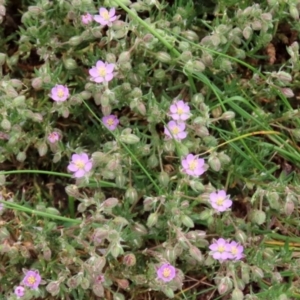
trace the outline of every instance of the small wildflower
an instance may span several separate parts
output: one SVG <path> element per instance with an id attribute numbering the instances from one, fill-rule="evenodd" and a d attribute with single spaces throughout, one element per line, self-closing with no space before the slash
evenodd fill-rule
<path id="1" fill-rule="evenodd" d="M 54 101 L 61 102 L 66 101 L 69 96 L 69 92 L 68 87 L 67 87 L 63 85 L 57 85 L 51 89 L 51 97 Z"/>
<path id="2" fill-rule="evenodd" d="M 14 292 L 18 299 L 24 296 L 25 292 L 25 288 L 22 286 L 17 286 L 14 291 Z"/>
<path id="3" fill-rule="evenodd" d="M 99 15 L 95 15 L 94 18 L 94 20 L 99 23 L 103 26 L 111 26 L 113 21 L 114 22 L 117 18 L 117 16 L 115 16 L 115 8 L 111 8 L 109 11 L 105 8 L 101 7 L 99 10 Z"/>
<path id="4" fill-rule="evenodd" d="M 206 170 L 204 166 L 204 159 L 196 158 L 198 157 L 192 154 L 188 154 L 185 159 L 182 160 L 181 163 L 185 173 L 192 176 L 196 177 L 202 175 Z"/>
<path id="5" fill-rule="evenodd" d="M 232 206 L 232 200 L 229 199 L 229 197 L 224 190 L 221 190 L 217 192 L 212 192 L 210 195 L 210 202 L 213 208 L 219 212 L 223 212 L 225 211 Z"/>
<path id="6" fill-rule="evenodd" d="M 50 133 L 48 136 L 48 141 L 53 144 L 53 143 L 57 143 L 55 142 L 59 141 L 60 137 L 59 133 L 54 131 L 55 132 Z"/>
<path id="7" fill-rule="evenodd" d="M 105 280 L 105 278 L 103 274 L 101 275 L 96 276 L 95 281 L 95 283 L 103 283 Z"/>
<path id="8" fill-rule="evenodd" d="M 169 264 L 163 264 L 157 271 L 157 278 L 163 280 L 164 282 L 168 282 L 174 279 L 175 275 L 176 275 L 176 271 L 175 267 Z"/>
<path id="9" fill-rule="evenodd" d="M 170 107 L 170 115 L 173 120 L 178 121 L 183 121 L 187 120 L 190 116 L 190 109 L 189 105 L 184 102 L 183 100 L 178 100 L 180 101 L 175 101 Z"/>
<path id="10" fill-rule="evenodd" d="M 81 16 L 81 20 L 84 25 L 86 25 L 92 22 L 93 20 L 93 18 L 91 14 L 87 13 Z"/>
<path id="11" fill-rule="evenodd" d="M 107 115 L 109 116 L 104 116 L 102 119 L 103 122 L 105 126 L 106 127 L 110 130 L 112 130 L 112 131 L 116 129 L 117 125 L 119 124 L 119 120 L 118 120 L 117 116 L 113 115 Z"/>
<path id="12" fill-rule="evenodd" d="M 168 138 L 173 138 L 177 140 L 181 140 L 187 137 L 187 132 L 184 131 L 186 126 L 185 123 L 178 123 L 174 121 L 170 121 L 164 129 L 164 133 L 166 134 Z"/>
<path id="13" fill-rule="evenodd" d="M 222 238 L 217 239 L 219 240 L 214 240 L 214 243 L 209 246 L 210 252 L 210 256 L 211 254 L 213 258 L 217 260 L 224 261 L 232 258 L 232 256 L 230 253 L 230 246 L 228 242 Z"/>
<path id="14" fill-rule="evenodd" d="M 68 170 L 72 172 L 74 172 L 74 177 L 76 178 L 80 178 L 86 175 L 92 168 L 92 163 L 87 154 L 86 153 L 83 153 L 79 154 L 73 154 L 72 156 L 72 160 L 68 166 Z"/>
<path id="15" fill-rule="evenodd" d="M 115 65 L 104 62 L 100 60 L 98 62 L 97 60 L 96 66 L 94 66 L 89 70 L 89 74 L 92 76 L 91 80 L 97 83 L 108 82 L 112 80 L 114 75 L 113 72 Z"/>
<path id="16" fill-rule="evenodd" d="M 22 284 L 32 289 L 36 290 L 38 287 L 41 281 L 41 277 L 38 271 L 34 271 L 30 270 L 28 272 L 27 270 L 24 278 L 22 282 Z"/>
<path id="17" fill-rule="evenodd" d="M 238 243 L 234 241 L 231 241 L 229 244 L 229 249 L 230 249 L 229 251 L 232 256 L 232 259 L 235 260 L 241 260 L 239 259 L 243 258 L 243 250 L 244 250 L 243 246 L 242 246 Z"/>

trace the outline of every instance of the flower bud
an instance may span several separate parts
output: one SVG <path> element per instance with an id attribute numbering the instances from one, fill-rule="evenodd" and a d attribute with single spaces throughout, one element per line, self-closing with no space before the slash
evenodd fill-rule
<path id="1" fill-rule="evenodd" d="M 270 205 L 270 207 L 276 210 L 279 210 L 281 205 L 280 206 L 279 199 L 279 194 L 276 192 L 267 192 L 266 197 Z"/>
<path id="2" fill-rule="evenodd" d="M 52 256 L 52 252 L 50 248 L 49 247 L 45 247 L 43 250 L 43 257 L 46 261 L 50 261 Z"/>
<path id="3" fill-rule="evenodd" d="M 203 262 L 203 256 L 200 250 L 196 247 L 192 245 L 191 245 L 189 249 L 189 253 L 191 256 L 193 258 L 199 262 Z"/>
<path id="4" fill-rule="evenodd" d="M 10 82 L 13 87 L 18 91 L 22 89 L 23 85 L 22 81 L 18 79 L 11 79 Z"/>
<path id="5" fill-rule="evenodd" d="M 199 37 L 197 33 L 191 30 L 186 30 L 188 31 L 183 31 L 182 34 L 185 38 L 189 40 L 194 42 L 198 42 L 199 41 Z"/>
<path id="6" fill-rule="evenodd" d="M 163 187 L 167 187 L 169 183 L 170 179 L 169 174 L 163 171 L 159 174 L 158 178 L 159 182 Z"/>
<path id="7" fill-rule="evenodd" d="M 238 242 L 244 245 L 245 245 L 245 244 L 248 239 L 246 234 L 241 230 L 237 230 L 235 234 L 235 238 L 237 241 Z"/>
<path id="8" fill-rule="evenodd" d="M 51 283 L 50 281 L 46 287 L 46 289 L 53 297 L 58 295 L 60 291 L 60 285 L 59 281 L 51 281 Z"/>
<path id="9" fill-rule="evenodd" d="M 6 54 L 2 53 L 0 53 L 0 66 L 3 66 L 4 65 L 6 61 L 6 56 L 7 58 Z"/>
<path id="10" fill-rule="evenodd" d="M 281 88 L 280 90 L 283 94 L 285 97 L 290 98 L 294 97 L 294 91 L 293 93 L 292 89 L 288 88 Z"/>
<path id="11" fill-rule="evenodd" d="M 38 78 L 34 78 L 31 83 L 32 87 L 37 91 L 42 89 L 43 83 L 43 81 L 41 77 L 36 77 Z"/>
<path id="12" fill-rule="evenodd" d="M 11 127 L 11 125 L 10 121 L 5 118 L 5 120 L 4 118 L 1 122 L 1 127 L 6 131 L 10 131 Z"/>
<path id="13" fill-rule="evenodd" d="M 284 206 L 284 211 L 287 216 L 289 216 L 294 212 L 295 206 L 294 202 L 291 200 L 287 199 Z"/>
<path id="14" fill-rule="evenodd" d="M 242 300 L 244 299 L 244 295 L 242 291 L 240 289 L 236 288 L 233 290 L 232 297 L 231 299 L 234 300 Z"/>
<path id="15" fill-rule="evenodd" d="M 200 219 L 198 220 L 202 220 L 204 221 L 209 219 L 213 214 L 213 210 L 209 209 L 206 209 L 204 210 L 200 213 L 198 217 Z"/>
<path id="16" fill-rule="evenodd" d="M 75 37 L 71 37 L 68 42 L 71 46 L 75 46 L 79 45 L 82 41 L 82 38 L 79 36 L 73 36 Z"/>
<path id="17" fill-rule="evenodd" d="M 24 107 L 25 105 L 25 100 L 26 100 L 25 96 L 21 95 L 13 99 L 12 103 L 14 107 L 15 106 L 17 108 Z"/>
<path id="18" fill-rule="evenodd" d="M 175 150 L 175 146 L 174 141 L 170 139 L 171 140 L 164 141 L 163 148 L 164 151 L 168 153 L 173 153 Z M 300 132 L 299 135 L 300 137 Z"/>
<path id="19" fill-rule="evenodd" d="M 123 294 L 119 293 L 114 293 L 113 296 L 113 300 L 125 300 L 125 298 Z"/>
<path id="20" fill-rule="evenodd" d="M 250 26 L 246 26 L 243 31 L 243 35 L 246 40 L 247 40 L 252 36 L 253 32 L 251 27 Z"/>
<path id="21" fill-rule="evenodd" d="M 265 248 L 263 251 L 263 257 L 267 260 L 271 260 L 274 256 L 275 255 L 273 249 L 269 248 Z"/>
<path id="22" fill-rule="evenodd" d="M 148 167 L 150 168 L 154 168 L 158 166 L 159 165 L 159 161 L 156 155 L 154 153 L 148 158 L 147 163 Z"/>
<path id="23" fill-rule="evenodd" d="M 250 216 L 251 222 L 256 224 L 261 225 L 266 221 L 266 213 L 263 211 L 257 209 L 253 209 L 251 212 Z"/>
<path id="24" fill-rule="evenodd" d="M 47 151 L 48 151 L 48 147 L 46 143 L 44 142 L 42 142 L 38 144 L 37 147 L 38 152 L 41 157 L 45 155 L 46 155 Z"/>
<path id="25" fill-rule="evenodd" d="M 139 234 L 142 235 L 146 235 L 148 232 L 147 228 L 143 225 L 139 223 L 135 223 L 132 229 L 133 230 Z"/>
<path id="26" fill-rule="evenodd" d="M 232 289 L 233 285 L 232 280 L 228 277 L 226 277 L 228 276 L 221 278 L 220 282 L 217 285 L 218 291 L 220 295 L 223 295 L 227 293 Z"/>
<path id="27" fill-rule="evenodd" d="M 253 280 L 256 281 L 257 281 L 263 278 L 264 276 L 264 271 L 263 273 L 262 269 L 259 268 L 255 266 L 253 267 L 252 268 L 252 272 Z"/>
<path id="28" fill-rule="evenodd" d="M 291 16 L 294 20 L 299 20 L 299 12 L 295 4 L 290 4 L 289 7 L 289 12 Z"/>
<path id="29" fill-rule="evenodd" d="M 78 67 L 77 63 L 74 59 L 70 58 L 66 58 L 68 59 L 63 60 L 64 65 L 67 70 L 73 70 L 77 68 Z"/>
<path id="30" fill-rule="evenodd" d="M 123 188 L 125 186 L 126 180 L 126 176 L 125 178 L 124 174 L 120 173 L 118 173 L 115 178 L 115 182 L 117 187 L 119 188 Z"/>
<path id="31" fill-rule="evenodd" d="M 119 141 L 120 141 L 126 144 L 135 144 L 139 142 L 140 140 L 140 138 L 134 134 L 121 134 L 120 138 L 119 136 Z"/>
<path id="32" fill-rule="evenodd" d="M 124 51 L 126 52 L 123 52 L 119 55 L 118 62 L 120 64 L 127 62 L 130 60 L 130 52 L 128 51 Z"/>
<path id="33" fill-rule="evenodd" d="M 123 264 L 129 267 L 131 267 L 135 265 L 136 263 L 136 258 L 134 254 L 132 253 L 128 253 L 130 254 L 126 254 L 123 258 Z"/>
<path id="34" fill-rule="evenodd" d="M 191 52 L 189 51 L 184 51 L 184 53 L 183 51 L 179 57 L 180 60 L 184 62 L 187 62 L 193 58 L 193 56 Z"/>
<path id="35" fill-rule="evenodd" d="M 221 117 L 223 120 L 230 120 L 234 118 L 235 117 L 235 113 L 231 111 L 226 111 L 228 112 L 224 112 Z"/>
<path id="36" fill-rule="evenodd" d="M 219 159 L 216 155 L 216 154 L 212 153 L 214 154 L 211 154 L 208 160 L 208 163 L 209 165 L 214 171 L 219 172 L 221 168 L 221 163 Z"/>
<path id="37" fill-rule="evenodd" d="M 129 281 L 126 279 L 115 279 L 115 280 L 117 283 L 119 288 L 124 289 L 124 290 L 128 289 L 129 285 Z"/>
<path id="38" fill-rule="evenodd" d="M 43 9 L 37 6 L 29 6 L 28 8 L 28 12 L 29 12 L 33 15 L 37 16 L 42 13 L 43 10 L 41 10 Z"/>
<path id="39" fill-rule="evenodd" d="M 156 213 L 151 213 L 148 217 L 147 222 L 147 226 L 150 228 L 156 225 L 156 224 L 158 220 L 158 214 Z"/>
<path id="40" fill-rule="evenodd" d="M 135 188 L 131 187 L 127 189 L 125 193 L 125 199 L 131 204 L 136 203 L 138 200 L 138 194 Z"/>
<path id="41" fill-rule="evenodd" d="M 188 216 L 186 215 L 181 215 L 181 221 L 185 226 L 189 228 L 193 228 L 194 227 L 194 223 L 192 219 Z"/>
<path id="42" fill-rule="evenodd" d="M 117 198 L 109 198 L 105 200 L 102 204 L 105 209 L 109 208 L 110 209 L 116 206 L 116 204 L 117 206 L 119 202 Z"/>
<path id="43" fill-rule="evenodd" d="M 26 152 L 22 151 L 20 151 L 17 155 L 16 159 L 18 160 L 16 161 L 23 162 L 25 161 L 27 156 L 26 157 Z"/>
<path id="44" fill-rule="evenodd" d="M 167 52 L 160 51 L 160 53 L 159 51 L 156 55 L 156 59 L 157 57 L 158 61 L 165 63 L 167 63 L 171 62 L 172 58 Z"/>
<path id="45" fill-rule="evenodd" d="M 155 69 L 153 76 L 155 79 L 162 80 L 166 77 L 166 72 L 162 69 Z"/>
<path id="46" fill-rule="evenodd" d="M 119 243 L 114 244 L 111 248 L 111 253 L 114 258 L 116 258 L 123 254 L 124 252 L 124 251 L 122 247 Z"/>
<path id="47" fill-rule="evenodd" d="M 10 233 L 9 232 L 6 228 L 7 227 L 1 227 L 0 230 L 0 241 L 3 242 L 3 241 L 8 239 L 10 237 Z"/>

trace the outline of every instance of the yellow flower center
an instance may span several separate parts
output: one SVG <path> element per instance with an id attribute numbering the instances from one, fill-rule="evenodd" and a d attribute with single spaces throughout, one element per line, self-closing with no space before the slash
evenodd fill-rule
<path id="1" fill-rule="evenodd" d="M 197 168 L 198 164 L 198 162 L 194 160 L 193 161 L 189 163 L 189 169 L 193 171 Z"/>
<path id="2" fill-rule="evenodd" d="M 75 164 L 79 169 L 83 169 L 85 165 L 83 161 L 81 160 L 77 160 L 75 163 Z"/>
<path id="3" fill-rule="evenodd" d="M 167 278 L 170 277 L 171 273 L 171 272 L 170 268 L 166 268 L 168 267 L 164 268 L 164 269 L 162 273 L 163 277 Z"/>
<path id="4" fill-rule="evenodd" d="M 180 115 L 184 113 L 182 108 L 178 108 L 177 113 Z"/>
<path id="5" fill-rule="evenodd" d="M 107 72 L 106 73 L 106 68 L 104 67 L 100 67 L 97 69 L 99 76 L 104 77 L 105 77 Z"/>
<path id="6" fill-rule="evenodd" d="M 101 17 L 107 21 L 111 18 L 110 17 L 108 11 L 104 11 L 105 12 L 102 12 L 101 16 L 103 16 Z"/>
<path id="7" fill-rule="evenodd" d="M 218 252 L 222 253 L 222 252 L 226 251 L 225 250 L 224 246 L 219 246 L 218 248 Z"/>
<path id="8" fill-rule="evenodd" d="M 58 97 L 60 98 L 64 97 L 64 90 L 61 88 L 59 88 L 57 92 Z"/>
<path id="9" fill-rule="evenodd" d="M 220 197 L 218 199 L 217 197 L 216 203 L 218 206 L 222 206 L 224 202 L 224 198 Z"/>
<path id="10" fill-rule="evenodd" d="M 32 285 L 36 282 L 36 278 L 32 275 L 28 277 L 27 280 L 28 284 Z"/>
<path id="11" fill-rule="evenodd" d="M 238 252 L 237 247 L 233 246 L 231 249 L 232 254 L 236 255 Z"/>
<path id="12" fill-rule="evenodd" d="M 113 126 L 114 124 L 114 120 L 111 118 L 110 117 L 107 121 L 107 123 L 109 126 Z"/>
<path id="13" fill-rule="evenodd" d="M 179 128 L 176 126 L 171 129 L 171 130 L 174 135 L 175 135 L 179 133 Z"/>

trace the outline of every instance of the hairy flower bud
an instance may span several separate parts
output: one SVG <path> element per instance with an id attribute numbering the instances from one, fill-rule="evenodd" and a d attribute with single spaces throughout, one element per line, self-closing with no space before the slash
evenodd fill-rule
<path id="1" fill-rule="evenodd" d="M 232 289 L 233 285 L 232 280 L 228 277 L 226 277 L 228 276 L 221 278 L 220 282 L 217 285 L 218 291 L 220 295 L 223 295 L 227 293 Z"/>
<path id="2" fill-rule="evenodd" d="M 41 90 L 43 85 L 43 81 L 41 77 L 36 77 L 38 78 L 34 78 L 31 83 L 32 87 L 36 90 Z"/>
<path id="3" fill-rule="evenodd" d="M 22 151 L 20 151 L 17 155 L 16 159 L 18 160 L 16 161 L 23 162 L 25 161 L 27 156 L 26 157 L 26 152 Z"/>
<path id="4" fill-rule="evenodd" d="M 167 187 L 169 183 L 170 179 L 169 174 L 163 171 L 159 174 L 158 178 L 159 182 L 163 187 Z"/>
<path id="5" fill-rule="evenodd" d="M 230 120 L 234 118 L 235 117 L 235 113 L 231 111 L 226 111 L 228 112 L 224 112 L 221 117 L 223 120 Z"/>
<path id="6" fill-rule="evenodd" d="M 264 276 L 264 271 L 263 273 L 262 269 L 258 268 L 257 266 L 253 266 L 252 268 L 252 272 L 253 280 L 256 281 L 263 278 Z"/>
<path id="7" fill-rule="evenodd" d="M 58 295 L 60 291 L 60 285 L 59 281 L 51 281 L 51 283 L 50 281 L 46 287 L 46 289 L 53 297 Z"/>
<path id="8" fill-rule="evenodd" d="M 5 120 L 4 118 L 1 122 L 1 127 L 6 131 L 10 131 L 11 127 L 11 122 L 5 118 Z"/>
<path id="9" fill-rule="evenodd" d="M 244 299 L 244 295 L 242 291 L 240 289 L 236 288 L 235 288 L 232 293 L 232 298 L 230 299 L 235 300 L 242 300 Z"/>
<path id="10" fill-rule="evenodd" d="M 132 253 L 128 253 L 130 254 L 126 254 L 123 258 L 123 264 L 129 267 L 131 267 L 135 265 L 136 263 L 136 258 L 134 254 Z"/>
<path id="11" fill-rule="evenodd" d="M 40 156 L 42 157 L 42 156 L 46 155 L 47 151 L 48 151 L 48 147 L 46 143 L 44 142 L 40 142 L 42 143 L 38 143 L 37 148 L 38 151 Z"/>
<path id="12" fill-rule="evenodd" d="M 68 42 L 71 46 L 75 46 L 79 45 L 82 41 L 82 38 L 79 36 L 73 36 L 75 37 L 71 37 Z"/>
<path id="13" fill-rule="evenodd" d="M 160 62 L 167 63 L 171 62 L 172 58 L 171 58 L 170 54 L 169 54 L 166 52 L 161 51 L 156 53 L 156 57 Z"/>
<path id="14" fill-rule="evenodd" d="M 196 247 L 192 245 L 191 245 L 189 249 L 189 253 L 193 259 L 194 257 L 194 259 L 199 262 L 203 262 L 203 256 L 200 250 Z"/>
<path id="15" fill-rule="evenodd" d="M 138 199 L 138 194 L 136 189 L 132 187 L 130 187 L 126 190 L 125 195 L 125 199 L 131 204 L 136 203 Z"/>
<path id="16" fill-rule="evenodd" d="M 182 223 L 187 227 L 189 228 L 193 228 L 194 227 L 194 223 L 192 219 L 189 216 L 185 215 L 181 215 L 181 219 L 180 217 Z"/>
<path id="17" fill-rule="evenodd" d="M 68 59 L 63 60 L 64 65 L 67 70 L 73 70 L 77 68 L 78 67 L 77 63 L 74 59 L 70 58 L 66 58 Z"/>
<path id="18" fill-rule="evenodd" d="M 156 224 L 158 220 L 158 214 L 156 213 L 151 213 L 148 217 L 147 222 L 147 226 L 150 228 L 156 225 Z"/>

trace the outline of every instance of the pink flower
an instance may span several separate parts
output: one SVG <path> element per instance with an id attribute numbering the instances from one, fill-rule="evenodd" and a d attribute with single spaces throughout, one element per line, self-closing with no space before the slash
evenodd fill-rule
<path id="1" fill-rule="evenodd" d="M 93 21 L 93 18 L 91 14 L 87 13 L 81 16 L 81 20 L 84 25 L 86 25 Z"/>
<path id="2" fill-rule="evenodd" d="M 229 251 L 232 256 L 232 259 L 237 260 L 239 260 L 244 257 L 243 252 L 244 248 L 241 245 L 234 241 L 231 241 L 229 245 L 230 249 Z"/>
<path id="3" fill-rule="evenodd" d="M 51 89 L 51 97 L 54 101 L 61 102 L 66 101 L 69 96 L 69 91 L 67 87 L 63 85 L 57 85 Z"/>
<path id="4" fill-rule="evenodd" d="M 94 20 L 104 26 L 111 26 L 113 21 L 114 22 L 117 18 L 117 16 L 115 16 L 115 8 L 112 8 L 108 11 L 106 8 L 102 7 L 99 10 L 99 15 L 96 15 L 94 16 Z"/>
<path id="5" fill-rule="evenodd" d="M 232 200 L 229 199 L 229 197 L 224 190 L 220 190 L 219 192 L 212 192 L 210 195 L 210 202 L 212 207 L 219 212 L 223 212 L 225 211 L 232 206 Z"/>
<path id="6" fill-rule="evenodd" d="M 206 170 L 204 162 L 204 159 L 201 159 L 196 156 L 192 154 L 188 154 L 185 159 L 182 160 L 181 163 L 185 173 L 192 176 L 197 177 L 203 174 Z"/>
<path id="7" fill-rule="evenodd" d="M 29 270 L 28 272 L 27 270 L 24 279 L 22 280 L 22 284 L 30 288 L 35 290 L 39 288 L 38 287 L 41 281 L 41 277 L 38 271 Z"/>
<path id="8" fill-rule="evenodd" d="M 57 143 L 55 142 L 59 141 L 60 137 L 59 133 L 54 131 L 55 132 L 50 133 L 48 136 L 48 141 L 51 143 Z"/>
<path id="9" fill-rule="evenodd" d="M 109 64 L 100 60 L 98 62 L 97 60 L 96 66 L 92 67 L 89 71 L 89 73 L 91 76 L 92 77 L 91 80 L 98 83 L 107 82 L 108 82 L 112 80 L 114 75 L 113 72 L 115 65 L 113 64 Z"/>
<path id="10" fill-rule="evenodd" d="M 17 286 L 14 291 L 14 292 L 18 299 L 24 296 L 25 292 L 25 288 L 22 286 Z"/>
<path id="11" fill-rule="evenodd" d="M 87 154 L 86 153 L 83 153 L 79 154 L 73 154 L 72 156 L 72 160 L 68 166 L 68 170 L 72 172 L 74 172 L 74 177 L 76 178 L 80 178 L 86 175 L 92 168 L 92 163 Z"/>
<path id="12" fill-rule="evenodd" d="M 222 238 L 217 239 L 219 240 L 214 240 L 214 243 L 209 246 L 210 251 L 211 250 L 209 254 L 212 255 L 213 258 L 220 261 L 224 261 L 232 258 L 232 256 L 230 252 L 230 246 L 228 242 Z"/>
<path id="13" fill-rule="evenodd" d="M 164 129 L 164 133 L 166 134 L 168 138 L 173 138 L 177 140 L 181 140 L 187 137 L 187 132 L 184 131 L 186 126 L 185 123 L 178 123 L 174 121 L 170 121 Z"/>
<path id="14" fill-rule="evenodd" d="M 170 107 L 170 115 L 173 120 L 179 121 L 183 121 L 187 120 L 190 116 L 190 109 L 189 105 L 184 102 L 183 100 L 178 100 L 180 101 L 175 101 Z"/>
<path id="15" fill-rule="evenodd" d="M 103 122 L 105 126 L 106 127 L 110 130 L 115 130 L 118 124 L 119 124 L 119 120 L 118 120 L 117 116 L 113 115 L 107 115 L 109 116 L 104 116 L 102 119 Z"/>
<path id="16" fill-rule="evenodd" d="M 176 271 L 175 267 L 169 264 L 163 264 L 157 271 L 157 277 L 165 282 L 169 282 L 169 281 L 173 280 L 176 275 Z"/>

